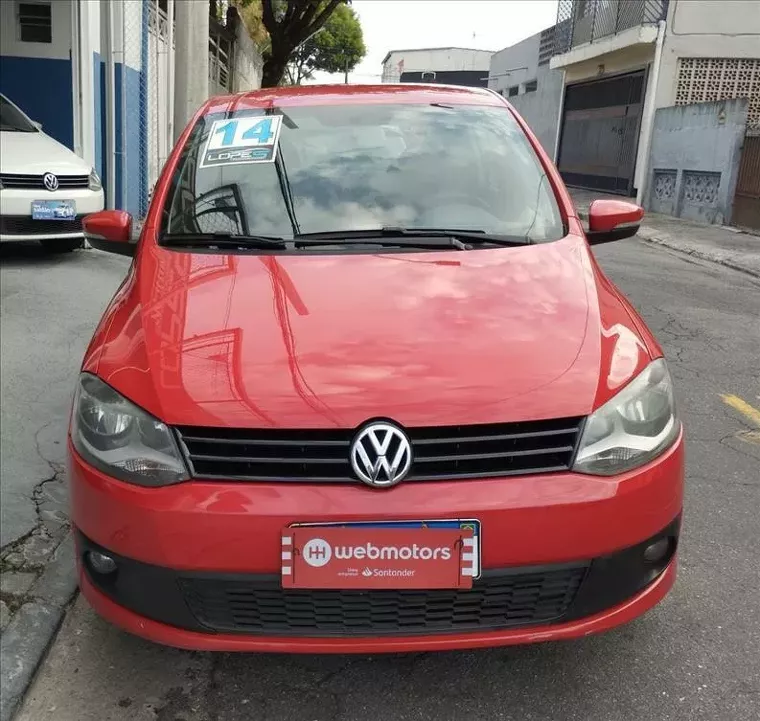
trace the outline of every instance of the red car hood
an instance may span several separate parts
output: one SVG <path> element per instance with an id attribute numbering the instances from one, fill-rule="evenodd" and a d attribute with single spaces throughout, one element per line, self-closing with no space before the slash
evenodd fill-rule
<path id="1" fill-rule="evenodd" d="M 371 418 L 386 417 L 408 426 L 502 422 L 587 414 L 639 371 L 650 357 L 630 314 L 596 266 L 582 237 L 571 236 L 555 243 L 515 248 L 395 254 L 230 255 L 190 254 L 146 244 L 108 310 L 91 345 L 84 366 L 162 420 L 172 424 L 253 427 L 354 427 Z"/>

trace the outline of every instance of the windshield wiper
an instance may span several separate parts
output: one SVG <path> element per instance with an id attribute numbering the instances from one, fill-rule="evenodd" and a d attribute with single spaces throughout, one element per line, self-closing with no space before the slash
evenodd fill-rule
<path id="1" fill-rule="evenodd" d="M 295 211 L 295 207 L 291 187 L 283 157 L 281 145 L 278 140 L 278 146 L 275 150 L 276 155 L 274 163 L 281 191 L 294 236 L 300 234 L 300 228 Z"/>
<path id="2" fill-rule="evenodd" d="M 223 232 L 207 233 L 163 233 L 158 240 L 165 246 L 270 249 L 284 250 L 324 246 L 361 246 L 406 247 L 429 249 L 454 248 L 458 250 L 470 250 L 476 245 L 491 244 L 501 246 L 513 246 L 530 244 L 530 239 L 519 236 L 491 235 L 481 231 L 446 229 L 414 229 L 388 226 L 380 229 L 335 231 L 316 233 L 298 234 L 291 239 L 278 236 L 235 234 Z"/>
<path id="3" fill-rule="evenodd" d="M 403 243 L 390 239 L 344 239 L 340 242 L 326 238 L 287 239 L 276 236 L 267 236 L 223 233 L 219 232 L 203 234 L 184 233 L 178 234 L 162 234 L 159 239 L 163 246 L 235 248 L 288 250 L 322 246 L 348 246 L 352 245 L 375 246 L 397 246 L 427 248 L 456 248 L 464 251 L 469 247 L 457 239 L 443 236 L 404 241 Z"/>
<path id="4" fill-rule="evenodd" d="M 487 244 L 502 246 L 517 246 L 530 244 L 531 240 L 525 236 L 516 236 L 497 234 L 489 234 L 484 231 L 468 229 L 409 228 L 392 226 L 386 226 L 376 229 L 335 231 L 316 233 L 301 234 L 296 239 L 296 244 L 301 240 L 327 240 L 346 241 L 360 239 L 369 240 L 379 238 L 396 239 L 398 245 L 414 245 L 417 239 L 428 238 L 447 238 L 459 241 L 465 246 L 461 249 L 468 249 L 468 246 Z"/>
<path id="5" fill-rule="evenodd" d="M 331 237 L 322 237 L 318 234 L 296 237 L 293 242 L 296 248 L 305 248 L 319 246 L 368 246 L 395 247 L 406 247 L 432 249 L 442 249 L 454 248 L 458 250 L 467 250 L 471 248 L 456 237 L 440 234 L 405 237 L 382 237 L 375 231 L 372 235 L 365 237 L 360 236 L 348 237 L 344 234 L 323 234 Z"/>
<path id="6" fill-rule="evenodd" d="M 286 239 L 276 236 L 234 234 L 223 232 L 213 233 L 164 233 L 158 238 L 161 244 L 167 246 L 200 247 L 238 248 L 273 249 L 287 249 Z"/>

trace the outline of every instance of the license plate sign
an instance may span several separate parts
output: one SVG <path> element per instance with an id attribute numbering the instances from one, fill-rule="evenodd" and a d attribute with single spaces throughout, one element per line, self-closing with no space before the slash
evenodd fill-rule
<path id="1" fill-rule="evenodd" d="M 479 573 L 479 555 L 474 525 L 455 524 L 451 527 L 372 525 L 357 524 L 344 526 L 318 525 L 292 526 L 284 530 L 282 538 L 282 584 L 284 588 L 340 589 L 470 589 L 473 580 Z"/>
<path id="2" fill-rule="evenodd" d="M 76 216 L 76 208 L 75 201 L 71 200 L 38 200 L 32 202 L 32 220 L 62 220 L 60 221 L 73 220 Z"/>

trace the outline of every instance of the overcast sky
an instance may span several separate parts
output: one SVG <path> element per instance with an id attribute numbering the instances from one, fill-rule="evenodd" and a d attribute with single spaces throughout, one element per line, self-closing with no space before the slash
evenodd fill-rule
<path id="1" fill-rule="evenodd" d="M 496 51 L 513 44 L 553 24 L 556 20 L 557 0 L 354 0 L 352 5 L 360 17 L 368 53 L 350 76 L 350 83 L 380 83 L 383 59 L 389 50 L 454 46 Z M 343 77 L 321 73 L 314 79 L 319 82 L 341 82 Z"/>

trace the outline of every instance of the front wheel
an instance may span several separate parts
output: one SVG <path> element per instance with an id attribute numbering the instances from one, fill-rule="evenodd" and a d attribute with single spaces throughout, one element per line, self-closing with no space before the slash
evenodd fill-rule
<path id="1" fill-rule="evenodd" d="M 71 252 L 82 247 L 83 245 L 83 238 L 65 238 L 63 239 L 45 239 L 39 241 L 45 250 L 50 253 L 56 253 Z"/>

